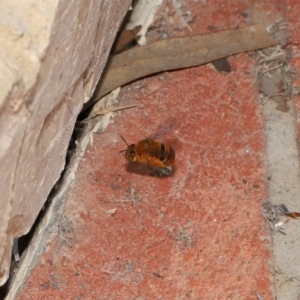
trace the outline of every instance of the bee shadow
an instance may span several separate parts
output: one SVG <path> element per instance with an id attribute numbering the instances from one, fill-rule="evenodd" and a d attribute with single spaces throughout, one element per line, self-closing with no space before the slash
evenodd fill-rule
<path id="1" fill-rule="evenodd" d="M 170 169 L 165 170 L 165 169 L 156 168 L 152 166 L 139 163 L 135 162 L 128 162 L 126 165 L 126 171 L 130 173 L 138 174 L 139 175 L 153 177 L 157 177 L 162 178 L 169 177 L 173 176 L 175 171 L 173 166 L 171 169 L 171 173 L 170 174 Z"/>

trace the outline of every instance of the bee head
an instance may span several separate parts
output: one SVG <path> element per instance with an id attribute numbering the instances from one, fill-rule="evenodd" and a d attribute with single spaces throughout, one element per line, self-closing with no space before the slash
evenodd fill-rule
<path id="1" fill-rule="evenodd" d="M 135 144 L 131 144 L 130 147 L 129 145 L 126 151 L 125 156 L 128 161 L 133 162 L 136 160 L 135 157 Z"/>
<path id="2" fill-rule="evenodd" d="M 119 153 L 125 152 L 125 156 L 128 161 L 133 162 L 135 161 L 135 144 L 128 145 L 128 144 L 125 139 L 121 136 L 121 137 L 127 146 L 127 149 L 119 151 L 121 152 Z"/>

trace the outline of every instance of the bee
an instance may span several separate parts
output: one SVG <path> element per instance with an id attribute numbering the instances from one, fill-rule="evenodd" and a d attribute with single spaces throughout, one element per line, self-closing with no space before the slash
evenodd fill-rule
<path id="1" fill-rule="evenodd" d="M 154 140 L 172 129 L 168 127 L 163 129 L 157 133 L 145 139 L 139 141 L 135 144 L 129 145 L 125 139 L 121 135 L 121 137 L 127 146 L 127 149 L 120 151 L 120 153 L 125 152 L 126 159 L 130 162 L 134 162 L 146 165 L 156 170 L 155 174 L 161 177 L 166 176 L 170 176 L 172 173 L 172 167 L 175 161 L 175 151 L 170 145 L 156 141 Z"/>

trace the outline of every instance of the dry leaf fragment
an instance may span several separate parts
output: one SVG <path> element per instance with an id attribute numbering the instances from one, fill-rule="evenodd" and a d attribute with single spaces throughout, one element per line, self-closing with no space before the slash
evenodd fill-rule
<path id="1" fill-rule="evenodd" d="M 220 72 L 221 71 L 229 73 L 231 72 L 231 66 L 226 57 L 220 59 L 218 59 L 214 61 L 212 61 L 212 63 L 216 70 Z"/>
<path id="2" fill-rule="evenodd" d="M 145 46 L 132 48 L 117 55 L 111 56 L 101 77 L 94 97 L 84 105 L 83 110 L 85 110 L 98 101 L 101 97 L 117 87 L 122 86 L 127 83 L 142 77 L 159 72 L 184 68 L 200 65 L 234 54 L 246 51 L 256 50 L 278 44 L 278 41 L 273 38 L 267 31 L 264 25 L 255 25 L 247 27 L 210 34 L 166 39 L 149 44 Z"/>
<path id="3" fill-rule="evenodd" d="M 281 204 L 279 207 L 279 208 L 282 213 L 282 215 L 284 215 L 291 218 L 296 219 L 300 218 L 300 213 L 298 212 L 290 212 L 286 206 L 287 205 Z"/>
<path id="4" fill-rule="evenodd" d="M 134 42 L 136 37 L 138 33 L 142 27 L 143 26 L 139 25 L 130 30 L 124 30 L 119 33 L 116 40 L 114 44 L 111 52 L 112 54 L 116 54 L 121 52 L 125 50 L 131 46 L 132 42 Z"/>

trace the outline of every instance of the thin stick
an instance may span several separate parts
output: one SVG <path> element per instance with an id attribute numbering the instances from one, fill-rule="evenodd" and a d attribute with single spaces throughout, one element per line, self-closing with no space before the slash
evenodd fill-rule
<path id="1" fill-rule="evenodd" d="M 103 109 L 96 111 L 94 116 L 87 118 L 81 121 L 82 123 L 86 123 L 92 119 L 96 118 L 97 116 L 101 116 L 111 112 L 114 112 L 131 108 L 138 106 L 135 104 L 133 104 L 131 105 L 120 106 L 116 107 Z"/>

